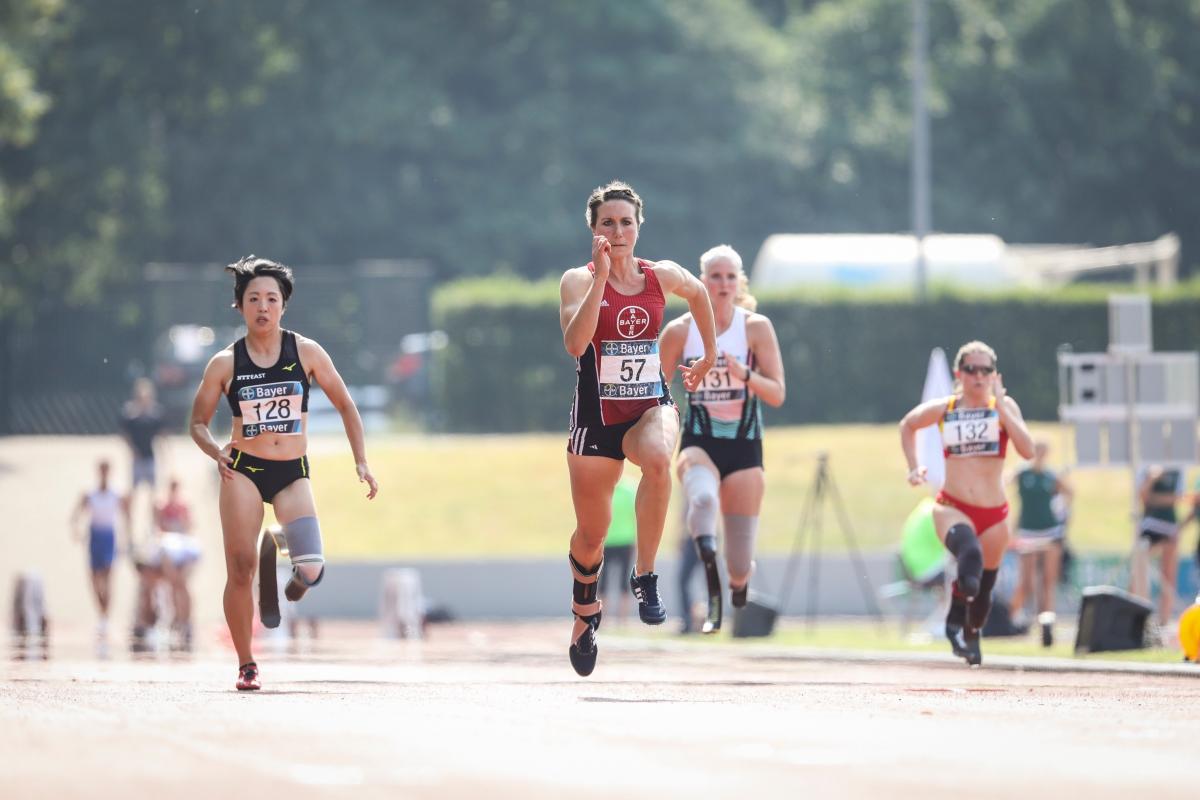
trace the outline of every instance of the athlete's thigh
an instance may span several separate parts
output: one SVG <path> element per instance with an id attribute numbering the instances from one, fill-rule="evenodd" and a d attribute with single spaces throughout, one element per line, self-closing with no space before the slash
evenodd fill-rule
<path id="1" fill-rule="evenodd" d="M 276 519 L 282 525 L 286 524 L 302 517 L 311 516 L 316 516 L 315 502 L 312 491 L 311 482 L 309 478 L 299 478 L 275 494 L 272 502 Z"/>
<path id="2" fill-rule="evenodd" d="M 765 488 L 764 470 L 760 467 L 751 467 L 730 473 L 720 482 L 721 513 L 751 516 L 757 516 L 760 510 Z"/>
<path id="3" fill-rule="evenodd" d="M 250 479 L 239 473 L 234 473 L 231 479 L 220 482 L 219 506 L 225 553 L 227 561 L 237 558 L 255 558 L 257 537 L 262 525 L 264 514 L 263 502 L 260 494 Z"/>
<path id="4" fill-rule="evenodd" d="M 682 449 L 679 454 L 676 461 L 676 474 L 680 481 L 688 470 L 694 468 L 704 468 L 719 478 L 719 471 L 709 455 L 704 449 L 698 446 L 690 446 Z"/>
<path id="5" fill-rule="evenodd" d="M 577 527 L 593 535 L 606 535 L 611 518 L 611 509 L 613 492 L 624 468 L 624 461 L 601 456 L 587 456 L 568 453 L 567 457 L 573 505 L 577 520 Z"/>
<path id="6" fill-rule="evenodd" d="M 1005 519 L 987 528 L 978 538 L 983 551 L 984 565 L 986 569 L 997 568 L 1003 560 L 1004 555 L 1008 547 L 1010 536 L 1009 520 Z"/>
<path id="7" fill-rule="evenodd" d="M 641 468 L 656 460 L 665 460 L 668 464 L 677 442 L 679 431 L 679 418 L 675 407 L 659 405 L 647 410 L 623 438 L 622 448 L 629 460 Z"/>
<path id="8" fill-rule="evenodd" d="M 949 529 L 957 524 L 966 524 L 975 529 L 966 514 L 954 507 L 935 503 L 932 513 L 936 533 L 939 539 L 944 543 Z"/>

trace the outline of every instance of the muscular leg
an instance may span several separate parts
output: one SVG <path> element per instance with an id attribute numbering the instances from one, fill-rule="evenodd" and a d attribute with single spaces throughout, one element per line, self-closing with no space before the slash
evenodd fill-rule
<path id="1" fill-rule="evenodd" d="M 980 535 L 979 541 L 983 551 L 983 571 L 980 582 L 979 592 L 970 604 L 968 616 L 969 627 L 974 631 L 981 630 L 990 611 L 992 591 L 1009 541 L 1009 529 L 1007 520 L 1003 520 L 989 528 Z"/>
<path id="2" fill-rule="evenodd" d="M 1010 612 L 1014 619 L 1018 617 L 1022 610 L 1027 597 L 1033 594 L 1033 588 L 1036 570 L 1037 553 L 1020 553 L 1018 565 L 1018 579 L 1010 601 Z"/>
<path id="3" fill-rule="evenodd" d="M 1056 611 L 1056 599 L 1057 585 L 1061 574 L 1062 542 L 1055 542 L 1045 549 L 1043 556 L 1042 592 L 1039 604 L 1039 611 L 1043 613 Z"/>
<path id="4" fill-rule="evenodd" d="M 643 471 L 636 498 L 637 534 L 637 549 L 635 572 L 639 575 L 653 572 L 657 553 L 665 525 L 671 489 L 670 465 L 679 432 L 679 421 L 677 411 L 671 406 L 657 406 L 646 411 L 638 422 L 626 433 L 622 443 L 623 449 L 630 461 Z"/>
<path id="5" fill-rule="evenodd" d="M 1170 621 L 1174 597 L 1176 593 L 1177 558 L 1178 550 L 1178 536 L 1169 537 L 1163 544 L 1161 559 L 1161 578 L 1159 602 L 1159 621 L 1161 625 L 1167 625 Z"/>
<path id="6" fill-rule="evenodd" d="M 623 461 L 599 456 L 584 456 L 568 453 L 567 457 L 576 525 L 570 541 L 569 554 L 582 568 L 590 571 L 599 567 L 603 559 L 603 546 L 611 518 L 612 494 L 623 470 Z M 576 617 L 571 636 L 571 642 L 575 643 L 589 626 L 587 622 Z"/>
<path id="7" fill-rule="evenodd" d="M 720 484 L 721 509 L 727 521 L 725 532 L 726 544 L 725 550 L 730 586 L 735 593 L 745 588 L 753 569 L 753 556 L 758 518 L 765 489 L 765 477 L 762 467 L 753 467 L 729 473 Z"/>
<path id="8" fill-rule="evenodd" d="M 223 598 L 224 611 L 240 665 L 252 661 L 251 646 L 254 607 L 252 583 L 257 563 L 257 536 L 261 528 L 264 514 L 261 496 L 251 480 L 236 472 L 231 479 L 220 483 L 219 507 L 222 526 L 227 577 Z"/>

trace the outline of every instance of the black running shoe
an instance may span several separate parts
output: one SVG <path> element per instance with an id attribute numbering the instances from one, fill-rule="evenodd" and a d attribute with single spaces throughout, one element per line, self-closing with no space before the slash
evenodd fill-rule
<path id="1" fill-rule="evenodd" d="M 639 602 L 639 615 L 644 624 L 655 625 L 661 624 L 667 620 L 667 612 L 659 596 L 657 584 L 658 575 L 652 572 L 637 577 L 635 567 L 630 576 L 630 589 Z"/>
<path id="2" fill-rule="evenodd" d="M 964 659 L 969 666 L 979 666 L 982 660 L 980 642 L 980 631 L 975 631 L 973 635 L 961 626 L 954 625 L 947 623 L 945 627 L 945 633 L 952 646 L 953 654 Z"/>
<path id="3" fill-rule="evenodd" d="M 569 657 L 572 666 L 579 675 L 585 677 L 591 674 L 595 667 L 598 655 L 598 646 L 596 638 L 596 629 L 589 620 L 586 628 L 569 648 Z"/>
<path id="4" fill-rule="evenodd" d="M 748 597 L 748 582 L 739 588 L 731 588 L 731 603 L 734 608 L 742 608 L 746 605 Z"/>
<path id="5" fill-rule="evenodd" d="M 259 606 L 261 623 L 267 628 L 277 628 L 281 622 L 277 582 L 276 561 L 276 548 L 273 537 L 268 533 L 263 535 L 260 548 L 259 569 Z"/>

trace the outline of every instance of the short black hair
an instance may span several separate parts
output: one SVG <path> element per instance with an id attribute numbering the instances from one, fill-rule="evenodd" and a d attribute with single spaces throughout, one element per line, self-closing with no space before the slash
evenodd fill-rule
<path id="1" fill-rule="evenodd" d="M 234 307 L 241 308 L 245 290 L 250 281 L 257 277 L 272 277 L 279 285 L 285 307 L 294 289 L 294 279 L 292 270 L 283 264 L 251 254 L 244 257 L 238 261 L 225 267 L 225 271 L 230 273 L 235 277 L 234 296 L 235 300 Z"/>

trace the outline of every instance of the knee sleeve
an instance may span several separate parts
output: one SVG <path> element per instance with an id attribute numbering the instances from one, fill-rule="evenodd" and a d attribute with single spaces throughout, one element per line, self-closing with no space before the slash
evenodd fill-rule
<path id="1" fill-rule="evenodd" d="M 602 607 L 602 603 L 598 596 L 598 582 L 603 566 L 603 559 L 592 568 L 585 568 L 568 552 L 568 557 L 573 576 L 573 593 L 572 612 L 585 621 L 592 623 L 594 627 L 598 628 Z"/>
<path id="2" fill-rule="evenodd" d="M 964 523 L 959 523 L 950 527 L 945 539 L 946 548 L 955 556 L 957 564 L 957 577 L 955 589 L 968 599 L 976 597 L 980 590 L 983 556 L 976 534 L 970 526 Z"/>
<path id="3" fill-rule="evenodd" d="M 998 569 L 984 569 L 981 574 L 979 593 L 970 604 L 968 616 L 969 626 L 975 630 L 981 629 L 985 623 L 991 607 L 991 596 L 998 574 Z"/>
<path id="4" fill-rule="evenodd" d="M 724 514 L 725 549 L 726 561 L 730 584 L 741 587 L 749 580 L 753 567 L 753 556 L 759 520 L 758 516 L 731 514 Z"/>
<path id="5" fill-rule="evenodd" d="M 683 474 L 682 482 L 687 508 L 686 520 L 689 533 L 692 538 L 716 535 L 716 520 L 719 486 L 719 477 L 705 467 L 692 467 Z"/>
<path id="6" fill-rule="evenodd" d="M 307 586 L 315 586 L 320 582 L 323 576 L 325 562 L 318 518 L 310 516 L 297 519 L 282 526 L 287 544 L 294 575 Z"/>

